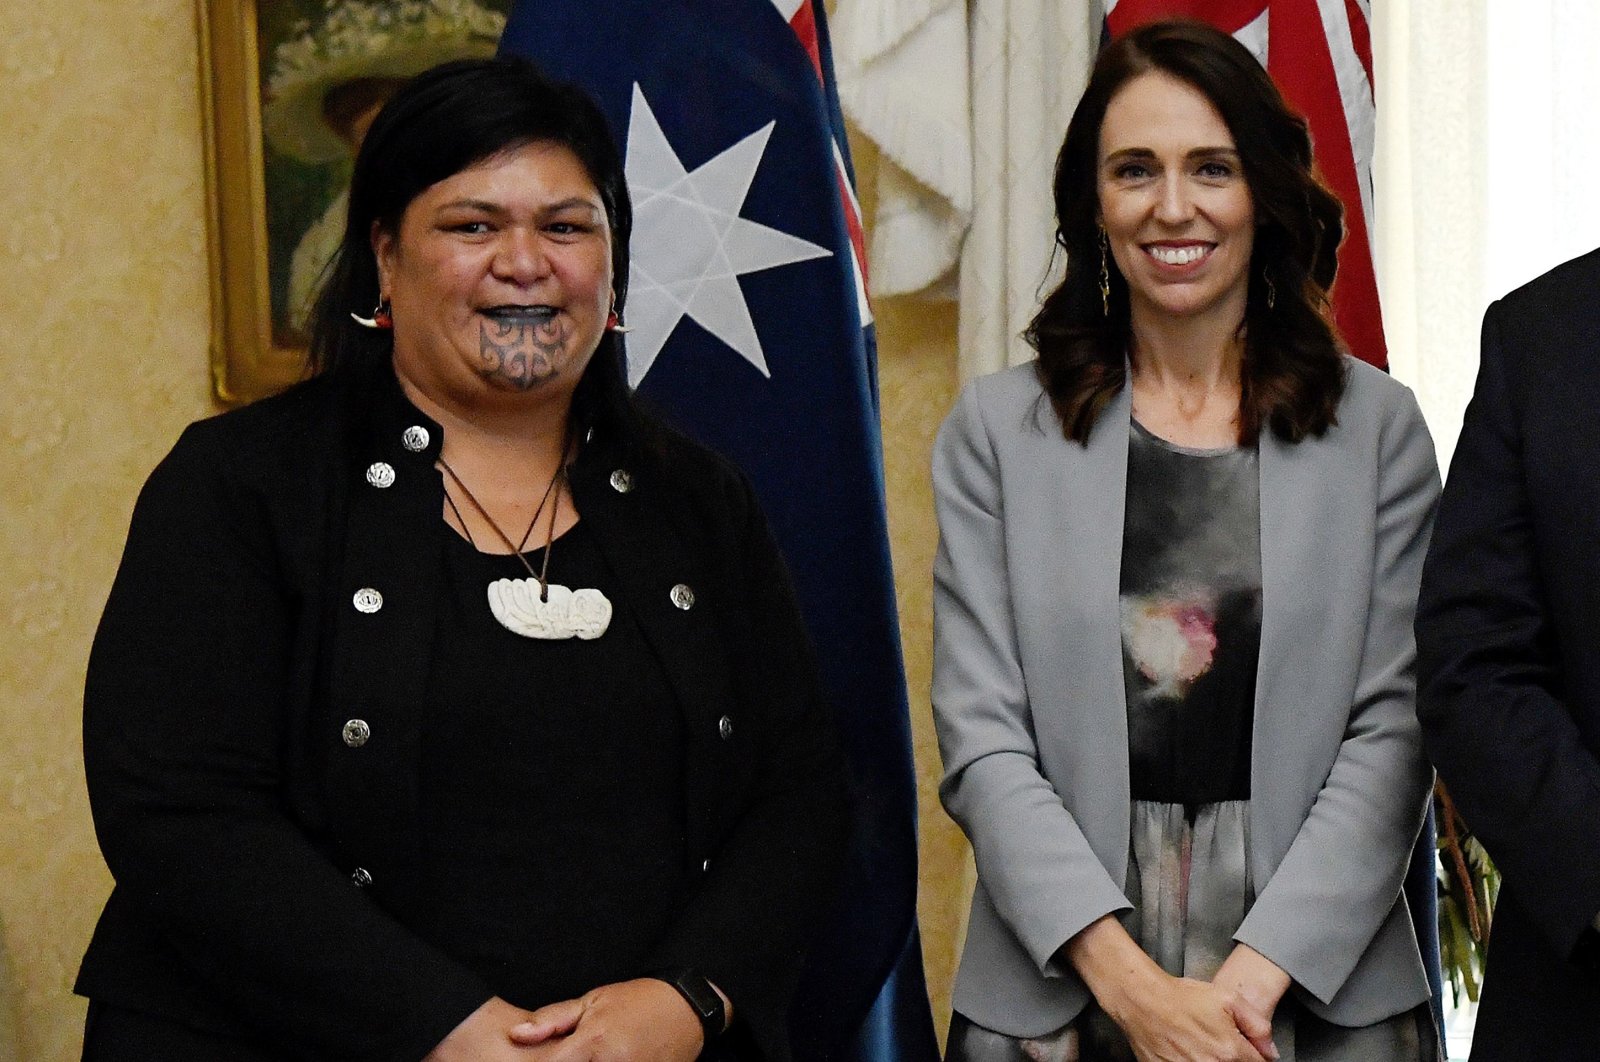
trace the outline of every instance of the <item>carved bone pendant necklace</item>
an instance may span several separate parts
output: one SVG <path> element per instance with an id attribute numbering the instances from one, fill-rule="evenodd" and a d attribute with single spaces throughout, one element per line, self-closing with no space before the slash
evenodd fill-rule
<path id="1" fill-rule="evenodd" d="M 607 630 L 614 606 L 598 588 L 573 588 L 549 582 L 547 578 L 565 466 L 558 466 L 539 503 L 520 544 L 515 544 L 441 455 L 437 462 L 527 571 L 529 577 L 519 579 L 501 578 L 490 583 L 486 591 L 490 610 L 500 624 L 517 635 L 543 640 L 596 639 Z M 521 550 L 552 496 L 541 570 L 536 574 Z M 460 521 L 462 517 L 447 489 L 446 498 Z"/>

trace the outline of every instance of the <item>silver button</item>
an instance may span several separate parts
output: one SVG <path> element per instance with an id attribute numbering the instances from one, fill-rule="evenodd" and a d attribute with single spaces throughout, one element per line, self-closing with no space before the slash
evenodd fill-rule
<path id="1" fill-rule="evenodd" d="M 718 720 L 718 733 L 722 740 L 726 741 L 731 739 L 733 732 L 733 723 L 730 716 L 724 715 Z"/>
<path id="2" fill-rule="evenodd" d="M 371 885 L 373 882 L 372 874 L 364 868 L 357 867 L 350 876 L 351 881 L 357 888 L 364 888 Z"/>
<path id="3" fill-rule="evenodd" d="M 677 608 L 687 611 L 692 608 L 695 602 L 695 596 L 693 591 L 688 585 L 680 583 L 672 588 L 669 595 L 672 602 Z"/>
<path id="4" fill-rule="evenodd" d="M 409 452 L 415 453 L 420 452 L 428 446 L 430 441 L 430 434 L 424 426 L 414 425 L 407 428 L 402 434 L 402 446 Z"/>
<path id="5" fill-rule="evenodd" d="M 361 588 L 353 595 L 353 605 L 360 613 L 369 614 L 378 612 L 383 606 L 383 598 L 380 592 L 372 588 Z"/>
<path id="6" fill-rule="evenodd" d="M 366 471 L 366 481 L 375 488 L 384 489 L 392 486 L 396 478 L 395 469 L 390 465 L 382 461 L 371 464 Z"/>
<path id="7" fill-rule="evenodd" d="M 368 723 L 361 719 L 350 719 L 343 725 L 341 734 L 343 742 L 350 748 L 360 748 L 367 743 L 371 735 L 371 729 Z"/>
<path id="8" fill-rule="evenodd" d="M 633 479 L 630 473 L 623 469 L 617 469 L 610 475 L 609 482 L 613 489 L 620 493 L 627 493 L 633 489 Z"/>

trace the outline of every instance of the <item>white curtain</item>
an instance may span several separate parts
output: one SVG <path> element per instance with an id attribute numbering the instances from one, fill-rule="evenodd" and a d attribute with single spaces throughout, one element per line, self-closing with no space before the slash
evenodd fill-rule
<path id="1" fill-rule="evenodd" d="M 1478 322 L 1483 308 L 1482 280 L 1486 139 L 1484 116 L 1485 0 L 1376 0 L 1373 7 L 1378 126 L 1374 179 L 1376 204 L 1375 254 L 1392 372 L 1416 391 L 1444 465 L 1453 447 L 1475 372 Z"/>
<path id="2" fill-rule="evenodd" d="M 868 258 L 873 294 L 883 297 L 923 292 L 933 297 L 953 296 L 953 275 L 972 213 L 972 169 L 966 0 L 840 0 L 833 13 L 831 27 L 837 86 L 845 115 L 882 151 L 875 185 L 876 201 Z"/>
<path id="3" fill-rule="evenodd" d="M 1054 158 L 1099 42 L 1101 10 L 1096 0 L 839 0 L 833 18 L 834 56 L 844 112 L 882 150 L 870 258 L 874 294 L 959 298 L 959 354 L 962 379 L 1024 361 L 1033 355 L 1020 336 L 1037 305 L 1051 260 L 1054 226 L 1051 184 Z"/>
<path id="4" fill-rule="evenodd" d="M 1600 5 L 1591 0 L 1374 0 L 1379 125 L 1376 182 L 1378 265 L 1393 371 L 1416 390 L 1438 447 L 1441 464 L 1447 466 L 1476 375 L 1479 322 L 1488 302 L 1567 259 L 1600 245 L 1600 117 Z"/>
<path id="5" fill-rule="evenodd" d="M 1553 266 L 1600 246 L 1600 5 L 1591 0 L 1492 0 L 1487 7 L 1487 124 L 1489 136 L 1485 293 L 1494 298 Z"/>
<path id="6" fill-rule="evenodd" d="M 1099 3 L 1086 0 L 970 0 L 971 72 L 974 179 L 973 223 L 962 253 L 960 272 L 960 370 L 963 379 L 1026 361 L 1034 354 L 1019 336 L 1033 315 L 1045 287 L 1065 264 L 1057 259 L 1054 274 L 1049 273 L 1055 226 L 1051 187 L 1056 154 L 1098 48 L 1103 15 Z"/>

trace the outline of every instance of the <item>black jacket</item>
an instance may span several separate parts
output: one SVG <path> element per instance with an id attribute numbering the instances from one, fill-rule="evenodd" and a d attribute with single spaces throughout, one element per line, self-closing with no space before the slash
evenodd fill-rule
<path id="1" fill-rule="evenodd" d="M 1564 265 L 1491 306 L 1484 320 L 1479 377 L 1450 469 L 1425 570 L 1417 619 L 1420 715 L 1426 747 L 1469 823 L 1503 873 L 1503 890 L 1495 915 L 1472 1056 L 1475 1062 L 1589 1062 L 1600 1057 L 1600 967 L 1592 921 L 1600 911 L 1600 429 L 1600 251 Z"/>
<path id="2" fill-rule="evenodd" d="M 387 369 L 311 381 L 280 397 L 192 425 L 145 485 L 90 660 L 85 695 L 85 763 L 97 834 L 116 884 L 83 963 L 76 990 L 94 999 L 224 1032 L 268 1036 L 292 1058 L 416 1062 L 491 993 L 474 975 L 406 929 L 417 899 L 419 738 L 432 630 L 444 487 L 434 466 L 443 432 L 407 402 Z M 615 607 L 630 609 L 662 663 L 685 721 L 687 857 L 701 883 L 670 933 L 654 947 L 654 966 L 694 966 L 727 992 L 751 1046 L 767 1059 L 787 1058 L 786 1010 L 809 930 L 828 902 L 843 844 L 845 813 L 841 762 L 785 570 L 747 483 L 726 462 L 664 430 L 645 439 L 587 439 L 569 478 L 577 507 L 624 588 Z M 373 486 L 367 472 L 379 461 L 394 470 L 392 486 Z M 358 590 L 382 595 L 376 612 L 354 607 Z"/>

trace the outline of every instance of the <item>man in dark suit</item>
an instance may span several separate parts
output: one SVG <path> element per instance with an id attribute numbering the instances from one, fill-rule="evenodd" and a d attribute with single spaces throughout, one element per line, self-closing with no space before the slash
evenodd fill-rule
<path id="1" fill-rule="evenodd" d="M 1504 886 L 1494 919 L 1484 994 L 1476 1025 L 1472 1062 L 1600 1060 L 1600 708 L 1600 254 L 1599 250 L 1561 266 L 1490 306 L 1483 325 L 1480 374 L 1449 473 L 1425 570 L 1417 619 L 1421 719 L 1426 747 L 1468 822 L 1503 872 Z"/>

